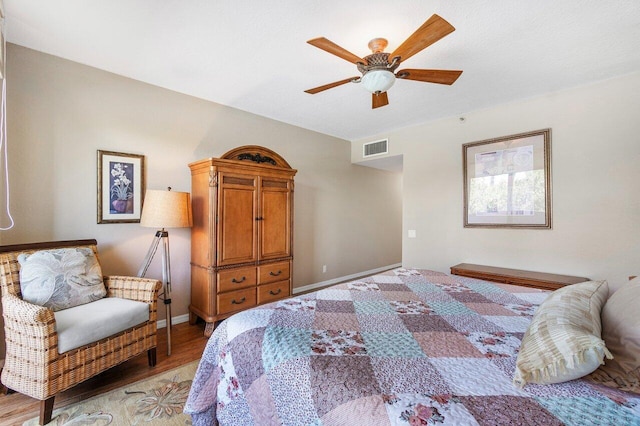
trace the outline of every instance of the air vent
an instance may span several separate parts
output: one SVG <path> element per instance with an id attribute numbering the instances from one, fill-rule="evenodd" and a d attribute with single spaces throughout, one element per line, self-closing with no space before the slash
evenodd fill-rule
<path id="1" fill-rule="evenodd" d="M 366 158 L 372 156 L 384 154 L 388 153 L 388 138 L 383 140 L 363 144 L 363 157 Z"/>

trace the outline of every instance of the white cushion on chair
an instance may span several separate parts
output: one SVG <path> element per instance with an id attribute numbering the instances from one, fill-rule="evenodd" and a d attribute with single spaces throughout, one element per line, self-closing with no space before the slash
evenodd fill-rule
<path id="1" fill-rule="evenodd" d="M 149 320 L 149 307 L 147 303 L 114 297 L 108 297 L 93 302 L 54 312 L 56 323 L 56 330 L 58 334 L 58 352 L 62 353 L 113 335 Z"/>

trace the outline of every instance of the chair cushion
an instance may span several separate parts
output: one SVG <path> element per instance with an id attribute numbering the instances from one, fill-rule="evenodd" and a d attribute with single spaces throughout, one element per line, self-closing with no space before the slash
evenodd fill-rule
<path id="1" fill-rule="evenodd" d="M 530 382 L 543 384 L 564 382 L 582 377 L 596 370 L 603 362 L 604 357 L 612 358 L 601 337 L 601 310 L 608 296 L 608 285 L 606 281 L 590 281 L 564 287 L 553 292 L 538 308 L 524 336 L 516 362 L 516 369 L 513 383 L 520 387 Z"/>
<path id="2" fill-rule="evenodd" d="M 20 254 L 17 259 L 20 264 L 20 286 L 23 299 L 31 303 L 47 307 L 57 311 L 98 300 L 106 296 L 106 289 L 104 285 L 102 273 L 99 263 L 92 249 L 88 247 L 68 248 L 36 251 L 30 254 Z"/>
<path id="3" fill-rule="evenodd" d="M 113 335 L 149 320 L 149 307 L 147 303 L 114 297 L 107 297 L 96 301 L 55 312 L 56 328 L 58 335 L 58 352 L 62 353 Z"/>

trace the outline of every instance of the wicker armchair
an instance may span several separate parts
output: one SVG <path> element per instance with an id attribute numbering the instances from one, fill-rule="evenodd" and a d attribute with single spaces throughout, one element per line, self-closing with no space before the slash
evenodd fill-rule
<path id="1" fill-rule="evenodd" d="M 0 246 L 0 279 L 6 346 L 6 357 L 1 376 L 2 384 L 7 388 L 40 400 L 40 425 L 51 421 L 55 395 L 112 367 L 147 351 L 150 366 L 156 365 L 157 297 L 161 284 L 158 280 L 119 276 L 104 277 L 107 296 L 146 302 L 149 306 L 149 320 L 111 336 L 63 353 L 58 353 L 58 337 L 54 312 L 48 308 L 32 304 L 22 300 L 18 258 L 19 253 L 29 253 L 39 250 L 57 248 L 90 247 L 97 256 L 97 240 L 77 240 L 6 246 Z"/>

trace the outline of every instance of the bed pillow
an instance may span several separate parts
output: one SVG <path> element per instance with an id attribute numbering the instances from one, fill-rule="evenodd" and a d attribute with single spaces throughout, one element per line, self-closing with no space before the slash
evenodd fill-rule
<path id="1" fill-rule="evenodd" d="M 640 394 L 640 277 L 630 281 L 613 294 L 605 304 L 602 311 L 602 337 L 613 356 L 613 360 L 607 360 L 591 377 L 597 381 L 609 386 Z"/>
<path id="2" fill-rule="evenodd" d="M 608 285 L 606 281 L 590 281 L 564 287 L 553 292 L 538 308 L 523 338 L 517 359 L 514 380 L 516 386 L 521 387 L 530 382 L 539 384 L 558 383 L 583 377 L 597 369 L 603 362 L 604 357 L 612 358 L 601 337 L 601 310 L 608 296 Z"/>
<path id="3" fill-rule="evenodd" d="M 56 311 L 91 302 L 103 298 L 106 294 L 102 273 L 99 263 L 92 249 L 88 247 L 78 247 L 37 251 L 30 254 L 20 254 L 17 259 L 20 264 L 20 284 L 22 296 L 25 301 L 42 306 L 48 307 Z"/>

